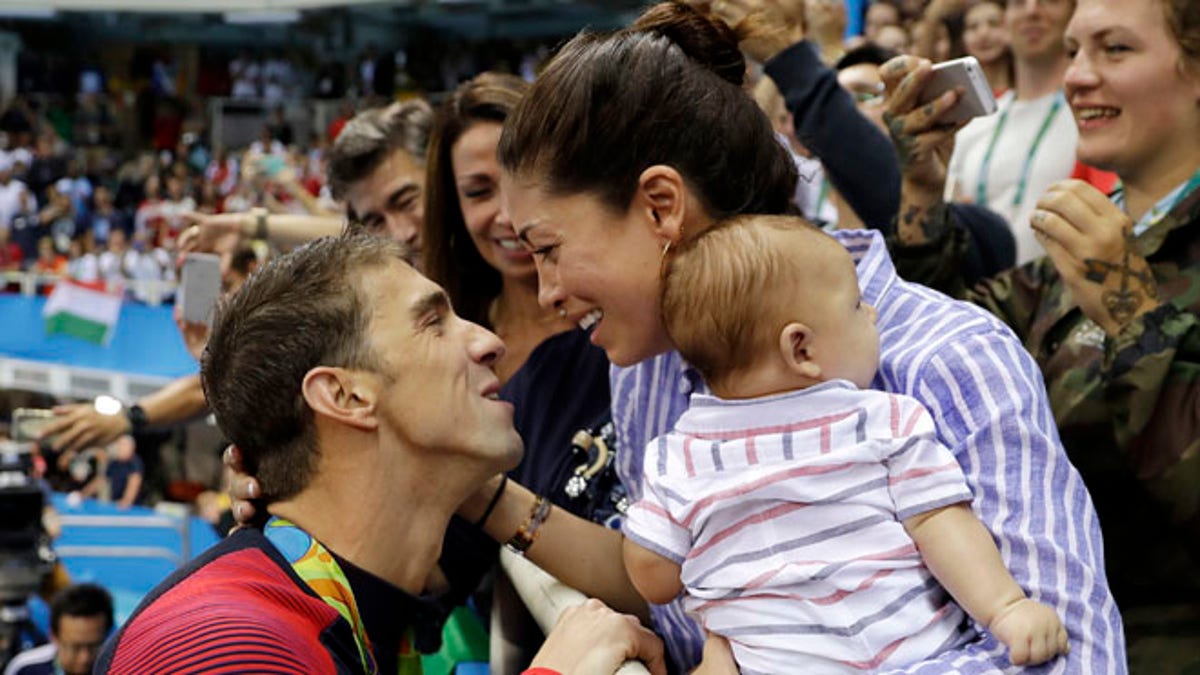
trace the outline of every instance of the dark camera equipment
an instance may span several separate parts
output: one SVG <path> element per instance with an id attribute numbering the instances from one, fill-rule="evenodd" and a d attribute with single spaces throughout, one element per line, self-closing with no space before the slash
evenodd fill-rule
<path id="1" fill-rule="evenodd" d="M 45 496 L 33 476 L 33 447 L 29 442 L 0 441 L 0 664 L 5 663 L 18 652 L 33 645 L 24 644 L 25 637 L 40 633 L 30 622 L 27 601 L 41 586 L 43 579 L 53 568 L 55 557 L 42 523 Z"/>

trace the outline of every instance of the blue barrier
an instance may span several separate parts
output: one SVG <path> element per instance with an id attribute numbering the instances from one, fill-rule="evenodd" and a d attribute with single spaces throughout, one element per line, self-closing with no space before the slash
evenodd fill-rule
<path id="1" fill-rule="evenodd" d="M 55 494 L 52 501 L 62 520 L 62 534 L 54 543 L 54 548 L 74 582 L 97 582 L 113 593 L 118 623 L 123 622 L 145 594 L 181 565 L 220 540 L 208 522 L 193 516 L 185 518 L 159 513 L 151 509 L 137 506 L 126 509 L 88 499 L 72 506 L 63 494 Z"/>

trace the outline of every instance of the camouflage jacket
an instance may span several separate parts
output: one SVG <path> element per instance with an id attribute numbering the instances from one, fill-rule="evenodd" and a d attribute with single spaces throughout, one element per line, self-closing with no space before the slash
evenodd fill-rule
<path id="1" fill-rule="evenodd" d="M 947 222 L 947 235 L 928 245 L 911 248 L 889 241 L 899 274 L 987 308 L 1011 326 L 1041 367 L 1064 446 L 1083 476 L 1095 502 L 1105 538 L 1107 573 L 1120 606 L 1174 602 L 1200 603 L 1200 192 L 1197 188 L 1136 241 L 1154 271 L 1163 305 L 1133 322 L 1117 338 L 1110 338 L 1077 308 L 1048 257 L 1007 271 L 968 290 L 955 272 L 966 243 L 960 226 Z"/>

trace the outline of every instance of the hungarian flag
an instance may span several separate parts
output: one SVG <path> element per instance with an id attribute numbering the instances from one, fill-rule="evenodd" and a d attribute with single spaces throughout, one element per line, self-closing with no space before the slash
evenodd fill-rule
<path id="1" fill-rule="evenodd" d="M 88 283 L 67 279 L 58 283 L 47 300 L 43 313 L 47 334 L 66 334 L 98 344 L 107 345 L 115 330 L 121 307 L 121 295 L 107 292 L 104 282 Z"/>

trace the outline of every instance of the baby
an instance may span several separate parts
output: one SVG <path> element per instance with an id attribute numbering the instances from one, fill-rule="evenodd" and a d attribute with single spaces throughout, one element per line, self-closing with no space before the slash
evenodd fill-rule
<path id="1" fill-rule="evenodd" d="M 878 368 L 879 340 L 874 309 L 862 301 L 853 260 L 840 244 L 799 218 L 749 215 L 717 226 L 684 245 L 664 271 L 662 308 L 667 329 L 682 356 L 702 374 L 713 395 L 695 394 L 673 431 L 652 441 L 645 453 L 643 498 L 630 509 L 625 522 L 625 565 L 634 584 L 649 602 L 666 603 L 685 590 L 684 605 L 709 631 L 728 638 L 742 673 L 819 673 L 899 667 L 926 659 L 971 637 L 962 631 L 964 609 L 1008 647 L 1012 663 L 1034 665 L 1068 651 L 1067 635 L 1055 610 L 1027 598 L 1005 567 L 990 535 L 968 506 L 972 496 L 955 457 L 937 439 L 931 415 L 916 399 L 868 389 Z"/>

